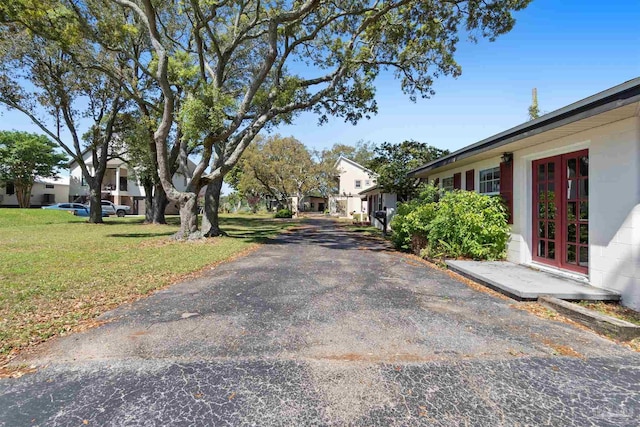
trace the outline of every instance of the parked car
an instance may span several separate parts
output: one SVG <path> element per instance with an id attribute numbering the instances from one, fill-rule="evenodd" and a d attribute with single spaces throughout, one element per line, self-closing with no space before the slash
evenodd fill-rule
<path id="1" fill-rule="evenodd" d="M 89 216 L 89 211 L 88 207 L 82 204 L 78 203 L 58 203 L 56 204 L 42 207 L 42 209 L 58 210 L 62 210 L 66 211 L 71 212 L 75 215 L 80 216 Z"/>
<path id="2" fill-rule="evenodd" d="M 102 212 L 105 213 L 105 212 L 109 215 L 116 215 L 119 217 L 123 217 L 127 214 L 130 213 L 131 207 L 126 205 L 116 205 L 110 201 L 106 200 L 101 200 Z"/>

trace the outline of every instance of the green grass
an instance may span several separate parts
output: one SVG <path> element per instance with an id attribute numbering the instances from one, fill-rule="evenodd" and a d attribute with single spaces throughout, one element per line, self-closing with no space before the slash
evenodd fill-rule
<path id="1" fill-rule="evenodd" d="M 0 366 L 18 350 L 57 335 L 64 334 L 107 310 L 127 301 L 134 300 L 154 290 L 167 285 L 203 268 L 234 256 L 296 224 L 294 220 L 275 220 L 266 215 L 221 215 L 221 224 L 228 237 L 186 242 L 171 241 L 168 237 L 179 229 L 179 218 L 168 217 L 169 225 L 144 225 L 141 218 L 107 218 L 104 224 L 88 224 L 85 218 L 75 217 L 66 212 L 42 210 L 0 209 L 0 320 Z"/>

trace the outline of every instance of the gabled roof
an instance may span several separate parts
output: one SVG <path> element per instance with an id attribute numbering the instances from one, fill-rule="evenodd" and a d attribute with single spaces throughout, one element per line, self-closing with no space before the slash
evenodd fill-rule
<path id="1" fill-rule="evenodd" d="M 640 77 L 638 77 L 598 93 L 542 116 L 534 120 L 519 125 L 456 151 L 419 167 L 409 172 L 408 176 L 413 176 L 436 169 L 455 162 L 517 141 L 526 138 L 584 119 L 635 103 L 640 101 Z"/>
<path id="2" fill-rule="evenodd" d="M 372 176 L 378 176 L 378 174 L 377 174 L 369 169 L 368 169 L 356 162 L 345 157 L 341 155 L 337 160 L 333 168 L 337 168 L 340 161 L 343 160 L 348 163 L 366 172 Z"/>

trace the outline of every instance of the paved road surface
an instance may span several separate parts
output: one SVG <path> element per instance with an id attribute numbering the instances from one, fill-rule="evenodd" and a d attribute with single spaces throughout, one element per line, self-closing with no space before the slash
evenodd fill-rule
<path id="1" fill-rule="evenodd" d="M 335 227 L 329 220 L 313 220 L 308 228 L 281 236 L 249 256 L 219 266 L 200 278 L 165 289 L 144 300 L 120 308 L 103 316 L 113 321 L 101 327 L 54 341 L 31 362 L 48 366 L 34 374 L 0 381 L 0 426 L 35 425 L 284 425 L 490 425 L 586 425 L 637 426 L 640 419 L 640 355 L 585 331 L 533 316 L 514 307 L 517 303 L 474 290 L 442 273 L 389 250 L 384 244 Z M 565 356 L 571 347 L 580 357 Z"/>

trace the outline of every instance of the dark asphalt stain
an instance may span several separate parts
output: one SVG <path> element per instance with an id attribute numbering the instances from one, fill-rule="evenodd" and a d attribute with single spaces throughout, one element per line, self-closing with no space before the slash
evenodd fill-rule
<path id="1" fill-rule="evenodd" d="M 541 319 L 510 306 L 515 303 L 478 292 L 429 267 L 411 262 L 389 250 L 387 243 L 337 229 L 331 221 L 314 220 L 309 228 L 281 235 L 247 257 L 217 266 L 202 277 L 171 287 L 135 303 L 123 306 L 101 317 L 113 321 L 95 329 L 51 342 L 42 353 L 22 362 L 42 366 L 36 374 L 0 381 L 0 426 L 41 425 L 363 425 L 476 425 L 499 426 L 536 425 L 638 425 L 640 414 L 640 355 L 593 334 L 558 322 Z M 562 356 L 563 347 L 580 357 Z"/>

